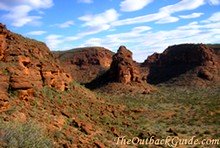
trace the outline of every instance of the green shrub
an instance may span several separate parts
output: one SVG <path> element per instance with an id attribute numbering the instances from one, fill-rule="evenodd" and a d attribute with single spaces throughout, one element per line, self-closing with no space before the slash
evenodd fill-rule
<path id="1" fill-rule="evenodd" d="M 2 70 L 2 73 L 5 75 L 9 75 L 9 71 L 7 69 L 3 69 L 5 70 Z"/>
<path id="2" fill-rule="evenodd" d="M 42 90 L 41 91 L 41 92 L 45 98 L 47 98 L 51 100 L 54 100 L 54 97 L 57 96 L 58 92 L 53 88 L 47 87 L 49 86 L 44 86 Z"/>

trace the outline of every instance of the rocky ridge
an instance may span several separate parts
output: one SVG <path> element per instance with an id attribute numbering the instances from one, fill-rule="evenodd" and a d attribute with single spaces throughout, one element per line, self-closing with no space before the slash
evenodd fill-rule
<path id="1" fill-rule="evenodd" d="M 11 32 L 2 24 L 0 24 L 0 78 L 1 76 L 0 83 L 0 91 L 1 99 L 7 99 L 11 93 L 17 92 L 20 97 L 24 99 L 28 97 L 33 95 L 35 89 L 40 89 L 45 86 L 51 87 L 61 91 L 68 89 L 68 84 L 72 81 L 72 77 L 61 68 L 58 63 L 54 58 L 47 46 L 43 43 L 35 40 L 29 39 L 17 34 Z"/>
<path id="2" fill-rule="evenodd" d="M 157 84 L 166 82 L 173 83 L 177 82 L 183 85 L 193 84 L 200 85 L 204 85 L 204 84 L 212 81 L 215 82 L 219 81 L 219 66 L 220 66 L 217 54 L 215 54 L 214 50 L 205 45 L 201 44 L 182 44 L 180 45 L 176 45 L 168 47 L 162 54 L 154 53 L 153 55 L 149 56 L 147 60 L 142 64 L 149 68 L 149 73 L 147 77 L 147 81 L 152 84 Z"/>
<path id="3" fill-rule="evenodd" d="M 59 51 L 53 52 L 53 53 L 57 59 L 61 61 L 61 63 L 67 72 L 68 71 L 74 78 L 74 80 L 80 83 L 89 83 L 101 74 L 107 71 L 110 67 L 112 61 L 112 57 L 114 53 L 107 49 L 102 47 L 86 47 L 84 48 L 79 48 L 66 51 Z"/>

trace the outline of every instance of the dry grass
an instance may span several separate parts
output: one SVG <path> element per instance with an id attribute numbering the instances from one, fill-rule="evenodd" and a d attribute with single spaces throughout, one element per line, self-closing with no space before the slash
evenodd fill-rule
<path id="1" fill-rule="evenodd" d="M 44 131 L 39 126 L 32 122 L 23 123 L 17 122 L 8 122 L 6 123 L 1 121 L 0 126 L 0 145 L 1 147 L 10 148 L 51 148 L 53 147 L 51 139 L 45 135 Z"/>

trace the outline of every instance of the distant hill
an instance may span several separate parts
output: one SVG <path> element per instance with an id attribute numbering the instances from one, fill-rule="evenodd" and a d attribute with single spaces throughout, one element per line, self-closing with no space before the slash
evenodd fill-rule
<path id="1" fill-rule="evenodd" d="M 61 63 L 66 70 L 74 77 L 74 80 L 80 83 L 86 83 L 90 82 L 98 76 L 108 70 L 112 61 L 112 57 L 114 53 L 107 49 L 102 47 L 86 47 L 84 48 L 78 48 L 66 51 L 54 51 L 53 53 L 56 58 L 61 61 Z"/>
<path id="2" fill-rule="evenodd" d="M 214 82 L 214 83 L 219 82 L 220 70 L 219 65 L 220 67 L 219 54 L 219 45 L 214 45 L 194 44 L 182 44 L 178 45 L 170 46 L 161 54 L 155 53 L 147 58 L 148 59 L 141 65 L 149 68 L 149 72 L 148 76 L 147 81 L 152 84 L 166 83 L 182 85 L 205 85 Z"/>

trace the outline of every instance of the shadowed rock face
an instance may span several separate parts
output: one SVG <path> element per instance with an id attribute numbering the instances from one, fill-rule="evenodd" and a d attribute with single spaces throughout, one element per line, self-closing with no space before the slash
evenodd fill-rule
<path id="1" fill-rule="evenodd" d="M 20 96 L 28 96 L 32 94 L 34 89 L 39 89 L 43 87 L 43 86 L 47 86 L 52 87 L 58 90 L 62 91 L 68 88 L 68 85 L 72 80 L 71 76 L 63 71 L 55 60 L 53 56 L 45 44 L 31 39 L 25 38 L 20 35 L 13 33 L 6 29 L 4 25 L 0 24 L 0 95 L 7 99 L 8 91 L 18 91 Z"/>
<path id="2" fill-rule="evenodd" d="M 95 79 L 96 77 L 105 72 L 109 69 L 112 61 L 112 57 L 114 53 L 107 49 L 102 47 L 86 47 L 84 48 L 79 48 L 66 51 L 62 51 L 54 52 L 53 53 L 57 59 L 59 59 L 64 68 L 73 76 L 74 76 L 74 80 L 80 83 L 88 83 Z"/>
<path id="3" fill-rule="evenodd" d="M 120 46 L 117 52 L 112 58 L 112 62 L 109 70 L 96 79 L 90 83 L 86 84 L 86 88 L 87 87 L 91 89 L 96 89 L 99 91 L 108 93 L 113 94 L 124 94 L 122 93 L 131 94 L 137 94 L 135 93 L 142 94 L 147 94 L 152 92 L 156 90 L 155 88 L 147 83 L 146 82 L 146 77 L 145 75 L 145 80 L 142 73 L 141 72 L 140 67 L 132 58 L 132 52 L 129 50 L 124 46 Z"/>
<path id="4" fill-rule="evenodd" d="M 179 45 L 176 45 L 168 47 L 162 54 L 154 54 L 147 59 L 144 63 L 145 66 L 146 64 L 149 68 L 149 73 L 147 79 L 148 82 L 152 84 L 156 84 L 165 82 L 173 78 L 175 78 L 190 71 L 192 71 L 190 75 L 192 80 L 195 77 L 208 80 L 212 80 L 218 77 L 219 73 L 219 64 L 217 58 L 217 56 L 212 49 L 207 47 L 207 46 L 200 44 L 183 44 Z M 190 79 L 186 79 L 187 81 L 191 81 Z"/>
<path id="5" fill-rule="evenodd" d="M 132 52 L 128 50 L 125 46 L 120 46 L 117 52 L 113 57 L 113 62 L 112 60 L 111 66 L 109 72 L 109 76 L 112 80 L 117 82 L 126 84 L 132 82 L 141 82 L 141 76 L 139 68 L 137 65 L 137 63 L 133 61 L 132 56 Z"/>

